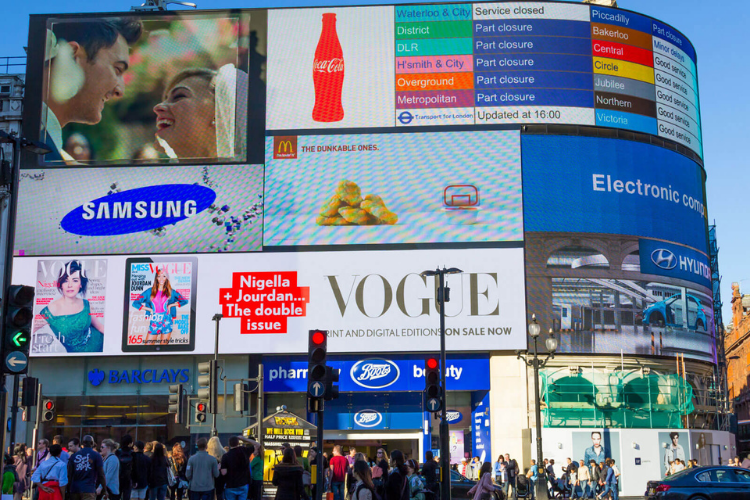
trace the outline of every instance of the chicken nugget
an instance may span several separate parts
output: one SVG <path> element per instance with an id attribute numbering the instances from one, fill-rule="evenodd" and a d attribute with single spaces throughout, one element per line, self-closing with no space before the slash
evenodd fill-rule
<path id="1" fill-rule="evenodd" d="M 381 197 L 377 195 L 371 194 L 367 194 L 364 199 L 369 201 L 383 205 L 385 205 L 385 204 Z"/>
<path id="2" fill-rule="evenodd" d="M 375 202 L 368 200 L 364 200 L 361 205 L 361 209 L 377 219 L 379 224 L 395 225 L 398 221 L 398 216 L 386 208 L 384 204 Z"/>
<path id="3" fill-rule="evenodd" d="M 361 190 L 357 184 L 348 180 L 343 180 L 337 185 L 336 196 L 350 206 L 354 206 L 358 207 L 362 201 Z"/>
<path id="4" fill-rule="evenodd" d="M 360 208 L 346 207 L 339 208 L 339 214 L 350 223 L 358 225 L 374 225 L 377 223 L 377 219 L 365 211 Z"/>
<path id="5" fill-rule="evenodd" d="M 347 204 L 344 202 L 335 195 L 333 195 L 330 199 L 325 202 L 321 208 L 319 214 L 324 217 L 331 217 L 338 216 L 338 209 Z"/>
<path id="6" fill-rule="evenodd" d="M 329 217 L 321 216 L 316 217 L 316 224 L 323 226 L 342 226 L 353 225 L 347 221 L 347 220 L 340 216 Z"/>

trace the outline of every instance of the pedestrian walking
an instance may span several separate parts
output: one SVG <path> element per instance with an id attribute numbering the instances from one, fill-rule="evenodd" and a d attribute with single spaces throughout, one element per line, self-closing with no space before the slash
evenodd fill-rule
<path id="1" fill-rule="evenodd" d="M 275 500 L 301 500 L 309 498 L 305 491 L 302 478 L 303 474 L 303 468 L 299 465 L 294 449 L 290 448 L 284 449 L 281 462 L 274 467 L 272 484 L 277 486 L 277 490 Z"/>
<path id="2" fill-rule="evenodd" d="M 409 491 L 408 484 L 406 479 L 407 473 L 404 456 L 400 450 L 393 450 L 391 454 L 391 466 L 385 488 L 385 500 L 409 500 Z"/>
<path id="3" fill-rule="evenodd" d="M 253 500 L 262 500 L 264 473 L 264 468 L 265 464 L 264 459 L 264 449 L 262 445 L 256 442 L 253 448 L 253 457 L 250 463 L 251 473 L 251 494 L 248 496 Z M 312 449 L 308 453 L 308 458 L 311 462 L 314 458 Z"/>
<path id="4" fill-rule="evenodd" d="M 144 452 L 145 446 L 143 441 L 135 441 L 134 449 L 132 456 L 131 481 L 132 485 L 131 494 L 131 500 L 146 500 L 147 497 L 151 471 L 151 460 Z"/>
<path id="5" fill-rule="evenodd" d="M 430 451 L 425 452 L 425 462 L 422 468 L 422 475 L 425 481 L 426 488 L 431 491 L 437 493 L 438 489 L 438 471 L 439 467 L 437 463 L 434 459 L 433 453 Z"/>
<path id="6" fill-rule="evenodd" d="M 186 477 L 190 484 L 189 488 L 190 500 L 214 500 L 215 481 L 220 475 L 218 462 L 215 458 L 207 453 L 207 441 L 204 437 L 197 440 L 197 453 L 189 458 L 186 468 Z"/>
<path id="7" fill-rule="evenodd" d="M 13 457 L 6 454 L 4 457 L 4 464 L 2 480 L 2 493 L 5 495 L 13 495 L 16 484 L 19 480 Z"/>
<path id="8" fill-rule="evenodd" d="M 372 468 L 371 472 L 376 494 L 382 499 L 385 497 L 385 485 L 386 484 L 390 468 L 389 463 L 390 459 L 385 449 L 379 448 L 376 453 L 376 465 Z"/>
<path id="9" fill-rule="evenodd" d="M 335 445 L 333 449 L 333 455 L 330 460 L 330 478 L 331 490 L 334 496 L 334 500 L 345 500 L 344 487 L 346 476 L 349 466 L 347 458 L 342 456 L 340 445 Z"/>
<path id="10" fill-rule="evenodd" d="M 107 491 L 110 500 L 120 500 L 119 478 L 120 468 L 120 464 L 116 455 L 117 447 L 116 443 L 110 439 L 104 439 L 101 444 L 101 453 L 106 483 L 106 487 L 99 487 L 97 490 L 97 496 L 101 495 L 103 491 Z"/>
<path id="11" fill-rule="evenodd" d="M 59 458 L 63 463 L 67 465 L 70 455 L 66 449 L 66 443 L 64 436 L 60 435 L 57 435 L 53 437 L 52 445 L 57 444 L 61 446 L 61 453 Z"/>
<path id="12" fill-rule="evenodd" d="M 539 476 L 539 467 L 536 463 L 537 460 L 531 459 L 531 464 L 526 476 L 529 480 L 532 500 L 535 498 L 536 490 L 535 486 Z"/>
<path id="13" fill-rule="evenodd" d="M 311 485 L 311 477 L 310 466 L 309 461 L 307 457 L 303 457 L 302 447 L 299 445 L 295 445 L 293 448 L 297 462 L 303 470 L 302 480 L 305 488 L 305 494 L 309 497 L 311 493 L 310 489 Z"/>
<path id="14" fill-rule="evenodd" d="M 586 499 L 590 498 L 591 493 L 590 490 L 589 485 L 591 481 L 591 476 L 589 467 L 585 464 L 584 460 L 580 460 L 578 471 L 578 485 L 581 490 L 582 497 Z"/>
<path id="15" fill-rule="evenodd" d="M 170 487 L 170 500 L 182 500 L 185 492 L 188 486 L 188 481 L 186 476 L 187 458 L 183 448 L 180 443 L 175 443 L 172 448 L 169 463 L 171 469 L 176 483 Z"/>
<path id="16" fill-rule="evenodd" d="M 62 500 L 65 495 L 65 488 L 68 483 L 67 466 L 60 458 L 62 447 L 58 444 L 53 444 L 49 451 L 49 459 L 39 464 L 39 465 L 32 476 L 31 481 L 39 492 L 39 496 L 41 500 Z"/>
<path id="17" fill-rule="evenodd" d="M 505 491 L 504 489 L 505 498 L 509 498 L 515 491 L 515 484 L 516 478 L 519 472 L 519 468 L 516 460 L 511 458 L 507 452 L 505 455 L 506 469 L 508 481 L 507 480 Z"/>
<path id="18" fill-rule="evenodd" d="M 355 462 L 353 469 L 354 476 L 357 481 L 354 489 L 353 500 L 374 500 L 375 486 L 372 480 L 371 475 L 372 471 L 368 464 L 361 462 Z"/>
<path id="19" fill-rule="evenodd" d="M 96 500 L 96 495 L 97 485 L 100 484 L 103 488 L 103 498 L 108 500 L 108 495 L 106 489 L 106 480 L 103 467 L 103 461 L 101 455 L 97 452 L 93 450 L 94 440 L 92 436 L 86 435 L 81 442 L 82 447 L 75 452 L 70 458 L 68 462 L 68 481 L 71 500 Z M 77 444 L 78 439 L 74 438 L 69 445 L 75 441 Z"/>
<path id="20" fill-rule="evenodd" d="M 22 500 L 23 495 L 30 486 L 30 476 L 31 472 L 30 461 L 27 452 L 26 445 L 23 443 L 18 443 L 14 449 L 14 463 L 19 480 L 14 491 L 14 500 Z"/>
<path id="21" fill-rule="evenodd" d="M 169 482 L 168 463 L 164 446 L 157 442 L 152 448 L 151 465 L 148 486 L 148 500 L 165 500 Z"/>
<path id="22" fill-rule="evenodd" d="M 485 462 L 481 467 L 478 474 L 479 476 L 479 481 L 466 493 L 475 500 L 489 500 L 494 498 L 494 485 L 492 479 L 492 464 Z"/>
<path id="23" fill-rule="evenodd" d="M 226 453 L 218 437 L 219 436 L 213 436 L 208 440 L 207 447 L 207 453 L 216 459 L 219 466 L 224 455 Z M 217 500 L 224 500 L 224 486 L 226 482 L 225 476 L 220 473 L 219 477 L 215 480 L 215 492 Z"/>
<path id="24" fill-rule="evenodd" d="M 411 459 L 406 461 L 406 463 L 409 498 L 413 500 L 425 500 L 424 490 L 427 488 L 421 476 L 416 473 L 419 471 L 418 465 L 415 460 Z"/>
<path id="25" fill-rule="evenodd" d="M 325 479 L 328 475 L 329 467 L 328 460 L 323 454 L 319 453 L 318 447 L 311 447 L 308 456 L 310 461 L 310 465 L 318 468 L 322 467 L 322 469 L 324 480 L 324 484 L 312 484 L 312 498 L 317 500 L 318 496 L 317 492 L 319 487 L 326 491 Z M 257 500 L 261 500 L 259 497 Z"/>
<path id="26" fill-rule="evenodd" d="M 232 436 L 228 441 L 230 449 L 221 459 L 221 475 L 225 478 L 224 493 L 225 500 L 246 500 L 248 496 L 249 486 L 251 478 L 250 469 L 250 457 L 252 449 L 244 447 L 237 436 Z"/>
<path id="27" fill-rule="evenodd" d="M 133 438 L 128 434 L 124 435 L 118 448 L 114 453 L 119 463 L 119 487 L 121 500 L 131 500 L 132 482 L 133 449 L 132 451 Z"/>

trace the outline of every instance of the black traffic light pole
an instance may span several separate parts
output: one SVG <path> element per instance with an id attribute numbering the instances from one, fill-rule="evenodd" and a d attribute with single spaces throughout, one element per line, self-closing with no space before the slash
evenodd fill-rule
<path id="1" fill-rule="evenodd" d="M 210 384 L 211 397 L 209 406 L 209 410 L 212 415 L 212 425 L 211 436 L 218 436 L 217 427 L 218 393 L 218 383 L 217 379 L 218 375 L 218 361 L 219 339 L 219 326 L 222 315 L 217 313 L 212 318 L 215 322 L 215 339 L 214 362 L 211 368 L 211 386 Z"/>
<path id="2" fill-rule="evenodd" d="M 446 377 L 446 373 L 447 359 L 445 341 L 445 272 L 439 272 L 439 283 L 438 298 L 440 306 L 440 347 L 441 353 L 440 372 L 442 395 L 441 421 L 439 427 L 440 432 L 441 482 L 441 499 L 446 500 L 450 500 L 450 454 L 449 425 L 447 419 L 447 403 L 446 398 L 447 394 Z"/>

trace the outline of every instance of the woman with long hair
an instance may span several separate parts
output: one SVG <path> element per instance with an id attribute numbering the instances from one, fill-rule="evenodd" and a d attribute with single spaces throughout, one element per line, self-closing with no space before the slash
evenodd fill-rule
<path id="1" fill-rule="evenodd" d="M 262 500 L 263 485 L 264 477 L 264 448 L 261 444 L 256 442 L 254 448 L 253 457 L 250 463 L 251 473 L 252 478 L 250 499 L 254 500 Z"/>
<path id="2" fill-rule="evenodd" d="M 153 454 L 151 458 L 151 468 L 149 482 L 149 500 L 165 500 L 169 480 L 167 469 L 169 466 L 164 447 L 161 443 L 157 442 L 153 447 Z"/>
<path id="3" fill-rule="evenodd" d="M 170 496 L 171 500 L 182 500 L 184 494 L 188 483 L 186 475 L 187 458 L 183 448 L 180 443 L 175 443 L 172 447 L 170 459 L 170 467 L 171 467 L 177 483 L 171 488 Z"/>
<path id="4" fill-rule="evenodd" d="M 297 463 L 295 453 L 292 448 L 284 448 L 282 462 L 274 466 L 272 484 L 278 487 L 275 498 L 275 500 L 299 500 L 308 498 L 305 492 L 302 478 L 303 468 Z"/>
<path id="5" fill-rule="evenodd" d="M 166 269 L 157 267 L 156 273 L 152 287 L 140 294 L 138 298 L 131 305 L 138 310 L 143 309 L 150 318 L 148 332 L 143 345 L 168 345 L 173 329 L 173 323 L 176 317 L 176 309 L 187 304 L 188 300 L 172 288 Z"/>
<path id="6" fill-rule="evenodd" d="M 346 494 L 346 500 L 351 500 L 356 484 L 356 479 L 353 474 L 353 467 L 349 467 L 347 473 L 345 477 L 345 484 L 344 486 Z M 363 452 L 357 452 L 354 456 L 354 461 L 352 465 L 357 462 L 360 461 L 367 463 L 367 459 Z"/>
<path id="7" fill-rule="evenodd" d="M 489 462 L 484 462 L 480 468 L 479 473 L 479 481 L 466 493 L 470 496 L 473 496 L 473 500 L 490 500 L 495 489 L 492 478 L 492 464 Z"/>
<path id="8" fill-rule="evenodd" d="M 408 500 L 409 494 L 407 480 L 407 471 L 404 456 L 402 452 L 398 450 L 393 450 L 390 455 L 391 463 L 391 468 L 385 486 L 385 500 Z"/>
<path id="9" fill-rule="evenodd" d="M 22 500 L 25 492 L 30 487 L 30 481 L 31 459 L 27 454 L 27 449 L 25 443 L 20 443 L 15 446 L 13 459 L 17 474 L 19 479 L 17 485 L 14 489 L 14 500 Z"/>
<path id="10" fill-rule="evenodd" d="M 502 484 L 507 481 L 507 473 L 505 467 L 504 455 L 500 454 L 497 459 L 497 460 L 494 464 L 494 468 L 495 480 L 498 484 Z"/>
<path id="11" fill-rule="evenodd" d="M 353 467 L 353 475 L 356 480 L 356 482 L 351 500 L 372 500 L 375 490 L 375 486 L 372 480 L 370 467 L 366 461 L 355 460 Z"/>
<path id="12" fill-rule="evenodd" d="M 385 489 L 385 484 L 387 480 L 390 467 L 389 466 L 389 456 L 384 448 L 378 448 L 376 452 L 376 465 L 371 469 L 373 481 L 377 495 L 384 499 Z"/>

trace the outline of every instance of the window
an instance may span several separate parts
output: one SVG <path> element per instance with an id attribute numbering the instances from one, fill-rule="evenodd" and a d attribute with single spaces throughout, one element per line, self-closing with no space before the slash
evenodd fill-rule
<path id="1" fill-rule="evenodd" d="M 737 482 L 733 471 L 724 469 L 717 469 L 711 471 L 712 475 L 712 480 L 716 482 L 725 483 Z"/>
<path id="2" fill-rule="evenodd" d="M 705 471 L 696 475 L 696 480 L 702 482 L 710 482 L 711 480 L 711 475 L 709 471 Z"/>
<path id="3" fill-rule="evenodd" d="M 750 471 L 737 469 L 739 470 L 734 471 L 735 474 L 738 482 L 746 483 L 750 483 Z"/>
<path id="4" fill-rule="evenodd" d="M 11 86 L 9 85 L 0 85 L 0 95 L 9 95 L 11 91 Z"/>

